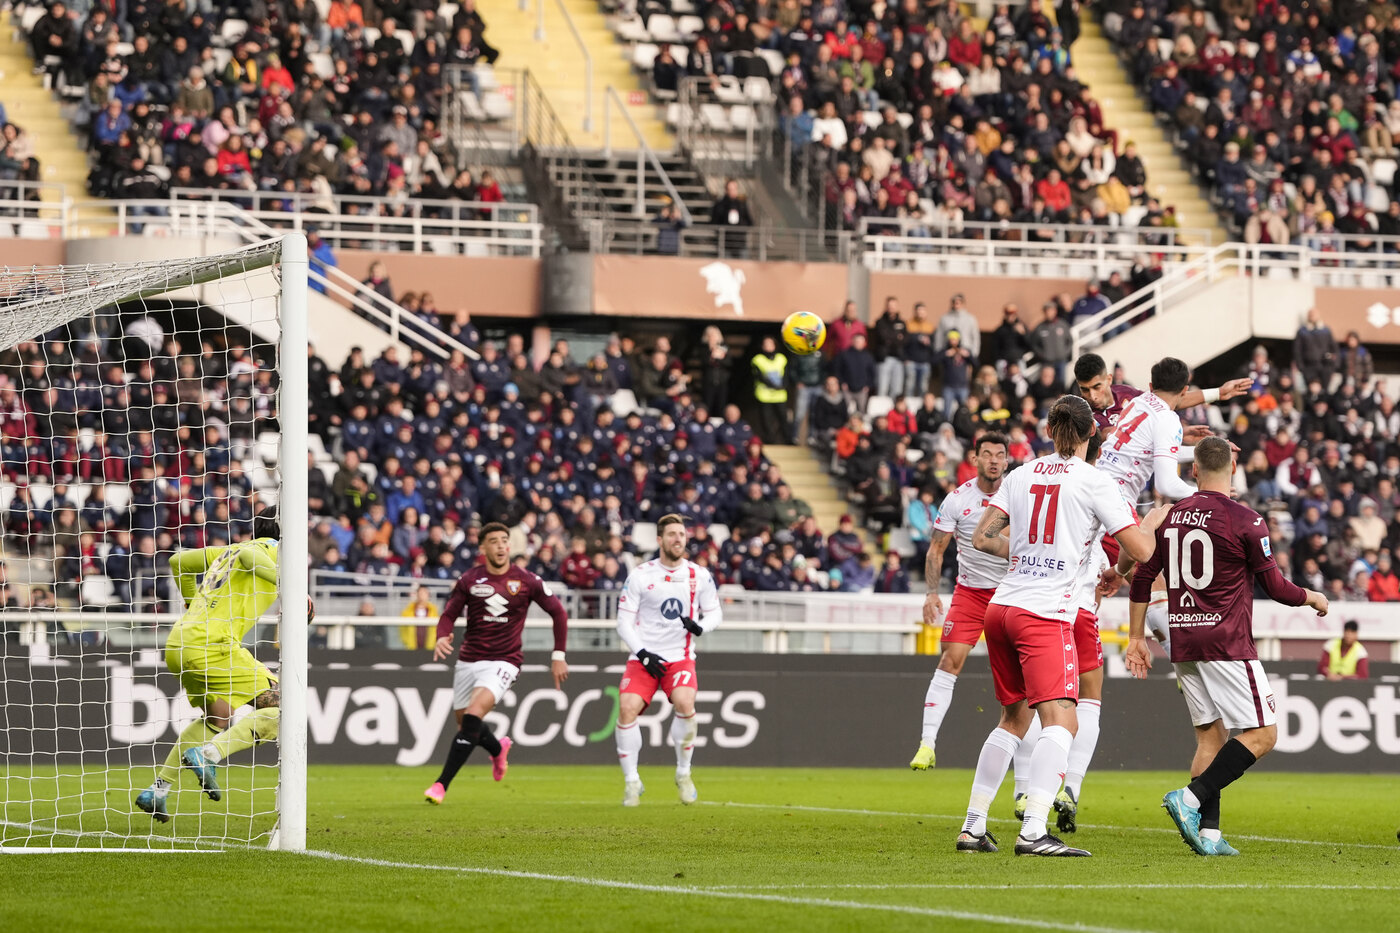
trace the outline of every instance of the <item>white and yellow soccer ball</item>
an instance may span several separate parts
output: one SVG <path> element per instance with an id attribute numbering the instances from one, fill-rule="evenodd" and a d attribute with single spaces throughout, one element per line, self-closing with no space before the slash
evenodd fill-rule
<path id="1" fill-rule="evenodd" d="M 783 343 L 788 350 L 798 355 L 810 355 L 820 350 L 824 342 L 826 334 L 826 326 L 817 314 L 806 311 L 798 311 L 789 315 L 782 324 L 781 333 Z"/>

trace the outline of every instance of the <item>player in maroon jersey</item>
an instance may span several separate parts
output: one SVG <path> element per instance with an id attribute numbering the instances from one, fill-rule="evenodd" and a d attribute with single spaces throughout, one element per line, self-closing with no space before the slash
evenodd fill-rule
<path id="1" fill-rule="evenodd" d="M 1102 430 L 1115 425 L 1125 402 L 1140 394 L 1141 390 L 1125 385 L 1113 383 L 1106 363 L 1099 354 L 1088 353 L 1081 356 L 1074 365 L 1074 375 L 1080 394 L 1090 402 L 1098 428 Z M 1205 390 L 1189 387 L 1182 392 L 1177 403 L 1177 409 L 1191 408 L 1201 404 L 1227 400 L 1245 394 L 1253 383 L 1249 378 L 1226 381 L 1217 389 Z M 1193 426 L 1185 429 L 1183 441 L 1188 444 L 1211 433 L 1209 427 Z"/>
<path id="2" fill-rule="evenodd" d="M 1188 845 L 1200 855 L 1238 855 L 1219 835 L 1220 792 L 1274 747 L 1277 736 L 1274 698 L 1258 656 L 1252 632 L 1254 586 L 1257 582 L 1274 601 L 1293 606 L 1306 605 L 1325 616 L 1329 600 L 1321 593 L 1300 588 L 1283 577 L 1273 558 L 1266 521 L 1250 508 L 1229 498 L 1236 461 L 1229 441 L 1208 437 L 1194 448 L 1194 472 L 1199 491 L 1177 503 L 1156 533 L 1156 547 L 1151 558 L 1136 570 L 1130 589 L 1130 633 L 1124 661 L 1134 677 L 1145 677 L 1152 662 L 1143 631 L 1154 579 L 1165 573 L 1172 662 L 1196 732 L 1197 746 L 1188 787 L 1169 792 L 1162 801 Z M 1120 573 L 1132 569 L 1126 555 L 1119 562 Z M 1229 739 L 1229 730 L 1241 730 L 1237 737 Z"/>
<path id="3" fill-rule="evenodd" d="M 554 642 L 552 674 L 556 690 L 569 677 L 565 653 L 568 617 L 562 603 L 539 577 L 509 562 L 509 529 L 502 523 L 489 523 L 482 529 L 480 540 L 485 563 L 466 572 L 455 585 L 438 623 L 434 660 L 445 660 L 452 652 L 456 619 L 465 611 L 467 619 L 465 636 L 454 673 L 454 708 L 459 727 L 439 778 L 424 794 L 429 802 L 440 805 L 452 780 L 478 744 L 492 757 L 494 779 L 499 782 L 506 774 L 510 737 L 496 738 L 483 720 L 515 682 L 523 658 L 522 634 L 529 607 L 533 602 L 549 613 L 553 621 Z"/>

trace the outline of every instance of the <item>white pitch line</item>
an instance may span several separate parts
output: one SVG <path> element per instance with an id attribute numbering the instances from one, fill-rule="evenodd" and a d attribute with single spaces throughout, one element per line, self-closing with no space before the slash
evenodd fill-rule
<path id="1" fill-rule="evenodd" d="M 1121 883 L 1106 884 L 997 884 L 943 883 L 886 883 L 866 884 L 844 883 L 823 884 L 819 883 L 796 883 L 790 884 L 732 885 L 716 885 L 708 887 L 717 890 L 798 890 L 802 889 L 823 890 L 849 889 L 856 890 L 973 890 L 1000 892 L 1028 889 L 1120 890 L 1125 886 Z M 1215 884 L 1201 883 L 1179 884 L 1157 883 L 1131 883 L 1133 889 L 1264 890 L 1311 890 L 1400 891 L 1400 886 L 1298 883 L 1294 884 L 1235 883 Z"/>
<path id="2" fill-rule="evenodd" d="M 699 801 L 708 806 L 779 810 L 871 816 L 886 816 L 930 819 L 965 820 L 965 813 L 957 815 L 847 808 L 837 808 L 813 806 L 713 801 Z M 1296 839 L 1266 836 L 1237 834 L 1232 832 L 1229 838 L 1253 841 L 1299 845 L 1394 850 L 1395 845 Z M 1080 828 L 1116 831 L 1178 834 L 1178 830 L 1162 827 L 1138 826 L 1125 826 L 1079 823 Z M 990 817 L 989 822 L 1014 824 L 1014 820 Z"/>
<path id="3" fill-rule="evenodd" d="M 440 871 L 636 891 L 659 894 L 731 900 L 755 901 L 805 907 L 818 907 L 905 914 L 1076 933 L 1139 933 L 1130 929 L 1057 922 L 1035 918 L 909 905 L 898 905 L 756 893 L 703 887 L 650 884 L 615 880 L 514 870 L 401 862 L 348 855 L 324 851 L 309 850 L 302 854 L 317 858 L 391 869 Z"/>

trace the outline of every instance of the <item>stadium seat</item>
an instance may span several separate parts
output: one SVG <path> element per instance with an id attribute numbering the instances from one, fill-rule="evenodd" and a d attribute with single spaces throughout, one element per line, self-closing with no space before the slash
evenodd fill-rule
<path id="1" fill-rule="evenodd" d="M 772 76 L 777 77 L 782 71 L 785 64 L 783 55 L 781 51 L 774 49 L 761 49 L 757 51 L 758 56 L 766 62 Z"/>
<path id="2" fill-rule="evenodd" d="M 701 124 L 719 132 L 727 132 L 731 129 L 728 112 L 721 104 L 708 103 L 700 106 Z"/>
<path id="3" fill-rule="evenodd" d="M 737 78 L 732 76 L 721 76 L 712 88 L 716 99 L 722 104 L 731 105 L 744 102 L 746 98 L 741 81 Z"/>
<path id="4" fill-rule="evenodd" d="M 659 46 L 649 42 L 639 42 L 632 48 L 632 63 L 639 71 L 651 73 L 656 58 L 659 54 Z"/>
<path id="5" fill-rule="evenodd" d="M 30 497 L 35 506 L 41 508 L 48 508 L 52 502 L 54 497 L 54 492 L 53 487 L 47 484 L 30 484 L 29 489 Z"/>
<path id="6" fill-rule="evenodd" d="M 893 527 L 888 534 L 888 550 L 893 551 L 903 558 L 910 558 L 916 556 L 917 550 L 909 529 L 902 527 Z"/>
<path id="7" fill-rule="evenodd" d="M 66 501 L 75 508 L 81 508 L 86 502 L 90 493 L 91 488 L 89 484 L 79 483 L 74 483 L 68 486 Z"/>
<path id="8" fill-rule="evenodd" d="M 317 75 L 324 79 L 330 79 L 334 74 L 334 60 L 331 54 L 324 52 L 318 52 L 309 54 L 308 59 L 312 65 Z"/>
<path id="9" fill-rule="evenodd" d="M 0 481 L 0 512 L 7 512 L 16 493 L 16 484 L 8 481 Z"/>
<path id="10" fill-rule="evenodd" d="M 613 29 L 618 38 L 625 42 L 632 43 L 645 43 L 649 41 L 650 35 L 640 19 L 635 18 L 617 17 L 614 23 Z"/>
<path id="11" fill-rule="evenodd" d="M 872 395 L 868 401 L 866 413 L 867 418 L 872 421 L 879 416 L 886 415 L 893 410 L 894 404 L 894 400 L 888 396 Z"/>
<path id="12" fill-rule="evenodd" d="M 109 483 L 104 484 L 103 488 L 105 499 L 109 507 L 119 513 L 126 513 L 130 508 L 133 496 L 130 486 L 123 483 Z"/>
<path id="13" fill-rule="evenodd" d="M 118 601 L 116 592 L 111 580 L 104 576 L 94 574 L 84 578 L 80 587 L 80 597 L 83 607 L 105 607 L 113 605 Z"/>
<path id="14" fill-rule="evenodd" d="M 1378 185 L 1389 188 L 1394 182 L 1397 170 L 1397 160 L 1390 158 L 1380 158 L 1373 161 L 1370 165 L 1374 182 Z"/>
<path id="15" fill-rule="evenodd" d="M 280 443 L 280 433 L 271 431 L 266 431 L 259 434 L 256 440 L 256 448 L 259 456 L 263 462 L 271 465 L 277 463 Z"/>
<path id="16" fill-rule="evenodd" d="M 745 103 L 731 107 L 729 112 L 730 124 L 733 130 L 741 133 L 757 123 L 753 108 Z"/>
<path id="17" fill-rule="evenodd" d="M 749 100 L 758 103 L 764 103 L 772 99 L 773 91 L 771 82 L 766 78 L 751 76 L 745 78 L 743 83 L 744 93 Z"/>
<path id="18" fill-rule="evenodd" d="M 228 48 L 238 43 L 248 31 L 248 24 L 245 20 L 233 18 L 223 20 L 219 36 L 214 40 L 215 44 Z"/>
<path id="19" fill-rule="evenodd" d="M 647 21 L 646 26 L 652 41 L 660 43 L 681 43 L 685 40 L 677 27 L 675 19 L 671 15 L 657 13 L 650 16 Z"/>
<path id="20" fill-rule="evenodd" d="M 708 535 L 712 541 L 721 542 L 726 540 L 730 537 L 731 531 L 730 526 L 719 523 L 713 523 L 708 528 Z"/>
<path id="21" fill-rule="evenodd" d="M 632 549 L 639 554 L 644 555 L 654 553 L 658 548 L 658 536 L 656 523 L 648 522 L 639 522 L 634 524 L 632 532 Z"/>
<path id="22" fill-rule="evenodd" d="M 704 21 L 700 16 L 694 15 L 682 15 L 676 21 L 676 27 L 683 37 L 688 41 L 692 41 L 704 29 Z"/>
<path id="23" fill-rule="evenodd" d="M 620 418 L 625 417 L 632 412 L 640 410 L 640 405 L 634 392 L 630 389 L 620 389 L 609 397 L 609 406 L 616 416 Z"/>

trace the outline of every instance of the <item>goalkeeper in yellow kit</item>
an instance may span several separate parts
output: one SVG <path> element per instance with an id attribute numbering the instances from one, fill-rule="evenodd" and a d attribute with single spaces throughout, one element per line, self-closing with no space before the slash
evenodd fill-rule
<path id="1" fill-rule="evenodd" d="M 211 800 L 220 800 L 216 765 L 229 755 L 277 737 L 280 723 L 279 694 L 276 679 L 242 644 L 242 639 L 277 598 L 279 525 L 275 506 L 263 510 L 253 520 L 254 539 L 228 546 L 179 551 L 169 563 L 187 607 L 166 641 L 166 665 L 178 676 L 191 704 L 203 710 L 204 715 L 185 729 L 157 772 L 156 782 L 136 797 L 136 806 L 162 823 L 170 819 L 165 800 L 182 766 L 192 771 Z M 229 728 L 235 710 L 251 701 L 255 711 Z"/>

